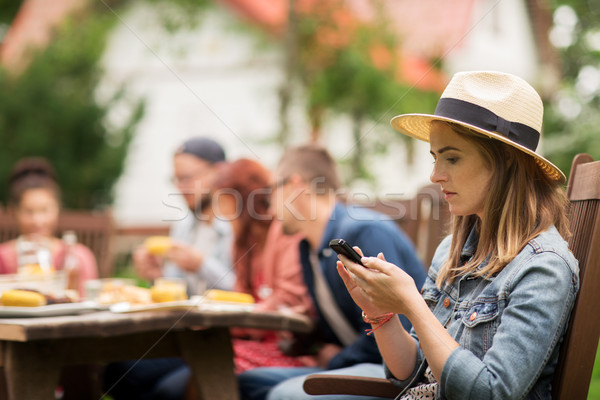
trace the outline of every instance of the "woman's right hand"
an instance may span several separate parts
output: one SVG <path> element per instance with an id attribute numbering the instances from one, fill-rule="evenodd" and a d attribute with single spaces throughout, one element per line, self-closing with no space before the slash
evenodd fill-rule
<path id="1" fill-rule="evenodd" d="M 368 315 L 380 315 L 388 311 L 386 310 L 379 310 L 367 297 L 365 293 L 357 283 L 358 277 L 347 269 L 342 261 L 337 261 L 337 267 L 338 273 L 342 279 L 349 293 L 357 305 Z M 362 250 L 356 246 L 354 248 L 362 257 L 363 255 Z M 359 269 L 364 267 L 356 265 Z"/>
<path id="2" fill-rule="evenodd" d="M 362 257 L 363 266 L 352 262 L 344 256 L 339 256 L 346 268 L 338 266 L 338 270 L 355 302 L 360 306 L 367 315 L 379 315 L 389 312 L 406 315 L 410 319 L 410 313 L 414 308 L 414 303 L 422 301 L 422 297 L 417 289 L 413 278 L 397 266 L 386 261 L 381 252 L 377 257 Z M 354 248 L 362 255 L 359 248 Z"/>

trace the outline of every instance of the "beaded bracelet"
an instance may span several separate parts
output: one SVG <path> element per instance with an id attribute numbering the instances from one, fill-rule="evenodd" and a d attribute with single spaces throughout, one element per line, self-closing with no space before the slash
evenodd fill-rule
<path id="1" fill-rule="evenodd" d="M 364 322 L 374 325 L 376 325 L 375 327 L 370 329 L 366 329 L 365 332 L 369 335 L 389 321 L 395 314 L 391 312 L 385 313 L 373 318 L 369 318 L 363 310 L 362 313 L 362 318 Z"/>

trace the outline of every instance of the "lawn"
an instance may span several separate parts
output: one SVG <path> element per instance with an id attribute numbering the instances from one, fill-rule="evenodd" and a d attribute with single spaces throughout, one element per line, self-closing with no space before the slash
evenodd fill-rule
<path id="1" fill-rule="evenodd" d="M 597 351 L 595 364 L 594 366 L 590 384 L 588 396 L 588 400 L 600 400 L 600 345 Z"/>

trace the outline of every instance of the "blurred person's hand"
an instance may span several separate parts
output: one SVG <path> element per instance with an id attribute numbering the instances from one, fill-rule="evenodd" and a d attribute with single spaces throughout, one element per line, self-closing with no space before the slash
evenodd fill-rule
<path id="1" fill-rule="evenodd" d="M 151 254 L 149 254 L 145 246 L 141 245 L 135 249 L 132 257 L 136 273 L 143 279 L 152 281 L 162 276 L 162 262 L 161 258 Z"/>
<path id="2" fill-rule="evenodd" d="M 336 356 L 342 349 L 342 347 L 331 343 L 327 343 L 322 346 L 319 350 L 317 356 L 317 363 L 322 369 L 327 369 L 328 365 L 332 358 Z"/>
<path id="3" fill-rule="evenodd" d="M 186 244 L 174 242 L 169 250 L 165 255 L 167 259 L 173 262 L 182 269 L 189 272 L 195 272 L 200 268 L 204 260 L 204 256 L 203 253 L 197 250 L 192 246 Z"/>

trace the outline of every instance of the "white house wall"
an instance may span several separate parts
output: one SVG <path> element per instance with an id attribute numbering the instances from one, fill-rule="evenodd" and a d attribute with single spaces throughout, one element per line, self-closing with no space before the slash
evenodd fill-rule
<path id="1" fill-rule="evenodd" d="M 444 63 L 445 69 L 450 73 L 467 70 L 496 70 L 515 74 L 534 84 L 539 74 L 537 55 L 533 34 L 524 0 L 484 0 L 476 2 L 471 20 L 471 28 L 464 37 L 461 44 L 450 50 Z"/>
<path id="2" fill-rule="evenodd" d="M 120 226 L 162 224 L 181 217 L 182 206 L 169 179 L 172 174 L 171 157 L 177 146 L 188 137 L 202 135 L 213 137 L 224 145 L 230 160 L 240 157 L 255 158 L 272 168 L 280 156 L 281 148 L 268 140 L 275 137 L 279 129 L 277 92 L 282 80 L 282 50 L 276 42 L 259 48 L 256 37 L 241 29 L 234 29 L 236 18 L 228 9 L 212 8 L 196 29 L 167 34 L 161 27 L 156 9 L 139 2 L 123 13 L 110 39 L 104 59 L 106 74 L 98 97 L 104 96 L 122 83 L 126 83 L 130 97 L 140 96 L 146 99 L 146 112 L 139 125 L 128 156 L 124 173 L 116 186 L 114 212 Z M 445 65 L 451 70 L 485 68 L 503 69 L 522 74 L 530 73 L 532 60 L 519 25 L 524 23 L 517 12 L 513 26 L 501 31 L 511 37 L 491 40 L 490 15 L 480 16 L 474 29 L 460 48 L 449 53 Z M 370 185 L 357 182 L 353 190 L 379 196 L 390 194 L 413 195 L 420 186 L 427 184 L 431 166 L 428 145 L 420 142 L 415 145 L 415 162 L 408 165 L 403 143 L 384 127 L 371 131 L 369 135 L 383 134 L 389 137 L 388 156 L 372 156 L 366 160 L 377 179 L 375 193 Z M 351 126 L 347 118 L 328 119 L 324 127 L 324 142 L 338 159 L 347 158 L 352 147 Z M 301 99 L 295 98 L 290 113 L 292 143 L 299 143 L 308 140 L 309 130 Z M 505 7 L 504 3 L 521 3 L 516 0 L 505 0 L 496 8 L 501 12 L 515 12 L 519 7 Z M 118 121 L 119 111 L 112 116 Z"/>

